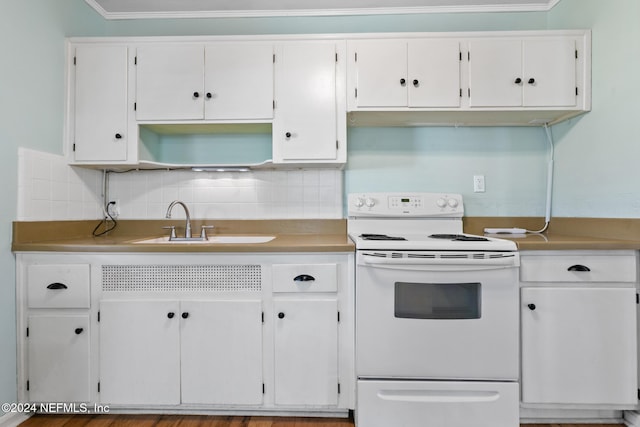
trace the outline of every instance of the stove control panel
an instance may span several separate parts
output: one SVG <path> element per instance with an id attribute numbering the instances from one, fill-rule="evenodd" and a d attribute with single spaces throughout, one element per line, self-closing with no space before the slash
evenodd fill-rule
<path id="1" fill-rule="evenodd" d="M 363 216 L 368 217 L 462 217 L 464 212 L 462 196 L 458 194 L 438 193 L 415 193 L 353 193 L 348 195 L 348 216 L 353 217 Z"/>

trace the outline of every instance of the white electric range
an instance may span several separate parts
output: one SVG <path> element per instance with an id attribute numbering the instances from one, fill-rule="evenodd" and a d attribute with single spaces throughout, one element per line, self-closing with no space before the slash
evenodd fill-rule
<path id="1" fill-rule="evenodd" d="M 348 231 L 356 246 L 356 357 L 357 391 L 356 423 L 358 427 L 387 427 L 393 425 L 412 427 L 443 425 L 450 427 L 486 426 L 515 427 L 519 425 L 519 296 L 518 277 L 519 255 L 511 241 L 463 233 L 462 220 L 464 209 L 462 197 L 457 194 L 423 193 L 368 193 L 349 195 Z"/>

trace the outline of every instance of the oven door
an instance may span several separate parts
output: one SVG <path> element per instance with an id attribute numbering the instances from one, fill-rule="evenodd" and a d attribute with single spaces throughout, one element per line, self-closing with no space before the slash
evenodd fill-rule
<path id="1" fill-rule="evenodd" d="M 516 381 L 518 377 L 518 342 L 519 338 L 518 301 L 518 253 L 509 253 L 503 257 L 456 254 L 411 253 L 358 251 L 356 275 L 356 369 L 359 378 L 400 378 L 498 380 Z"/>

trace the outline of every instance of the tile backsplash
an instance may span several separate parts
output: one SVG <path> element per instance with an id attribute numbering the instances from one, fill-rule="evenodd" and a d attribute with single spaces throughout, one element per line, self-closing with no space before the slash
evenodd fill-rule
<path id="1" fill-rule="evenodd" d="M 117 201 L 120 218 L 133 219 L 163 219 L 172 200 L 180 200 L 188 205 L 192 218 L 237 219 L 342 218 L 342 171 L 332 170 L 304 170 L 286 171 L 268 170 L 244 172 L 197 172 L 185 171 L 140 171 L 109 174 L 109 198 Z M 181 208 L 175 208 L 172 217 L 184 218 Z"/>
<path id="2" fill-rule="evenodd" d="M 343 171 L 330 169 L 309 169 L 305 170 L 263 170 L 244 172 L 195 172 L 191 170 L 111 172 L 107 174 L 107 192 L 109 200 L 116 200 L 119 219 L 163 219 L 170 201 L 180 200 L 188 205 L 192 218 L 230 219 L 244 219 L 343 218 Z M 25 221 L 98 219 L 102 217 L 102 171 L 68 166 L 66 157 L 23 148 L 19 148 L 18 186 L 18 220 Z M 184 214 L 180 208 L 174 208 L 173 218 L 183 218 Z"/>

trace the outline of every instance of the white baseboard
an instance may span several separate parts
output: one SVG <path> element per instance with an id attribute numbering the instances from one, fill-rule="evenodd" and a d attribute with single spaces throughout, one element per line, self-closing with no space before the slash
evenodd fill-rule
<path id="1" fill-rule="evenodd" d="M 27 420 L 30 416 L 30 414 L 20 413 L 7 413 L 0 417 L 0 427 L 16 427 L 23 422 Z"/>

